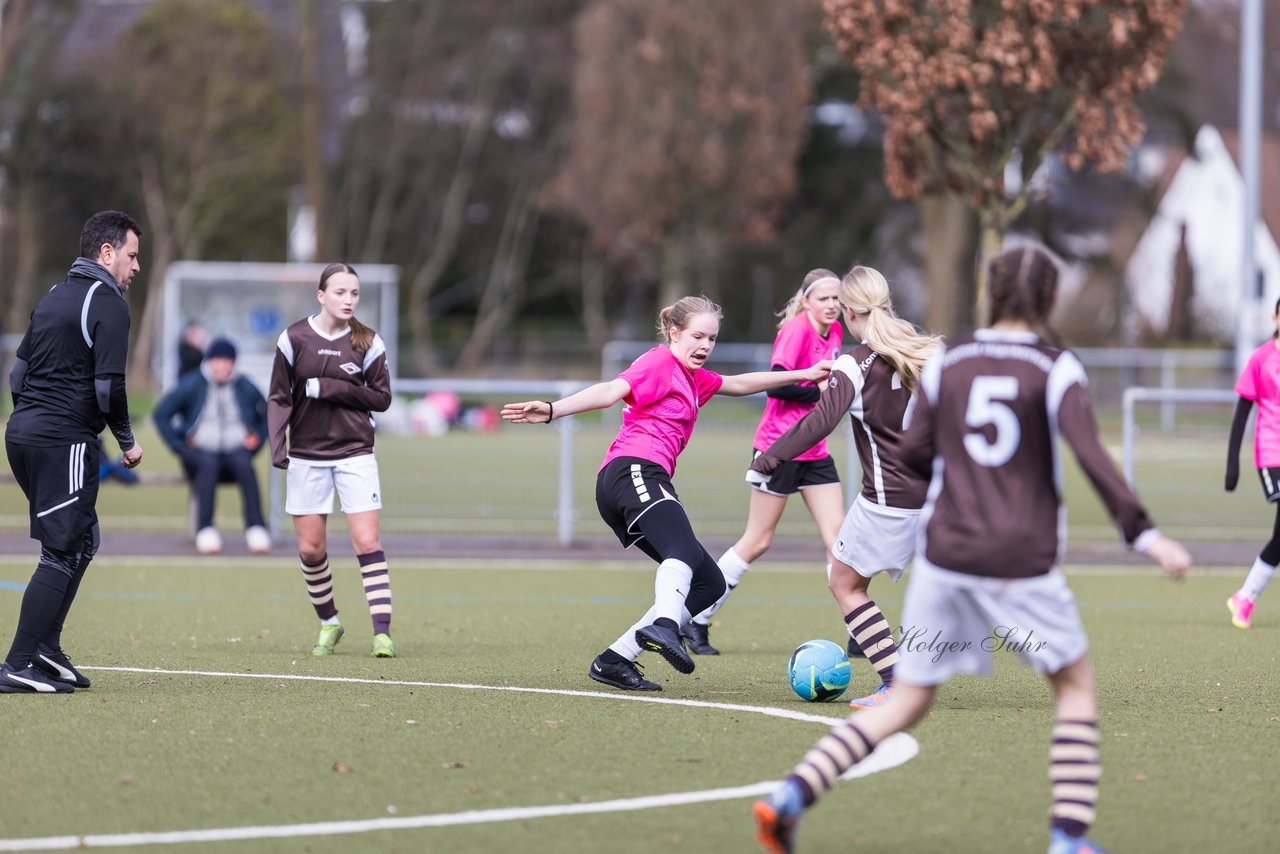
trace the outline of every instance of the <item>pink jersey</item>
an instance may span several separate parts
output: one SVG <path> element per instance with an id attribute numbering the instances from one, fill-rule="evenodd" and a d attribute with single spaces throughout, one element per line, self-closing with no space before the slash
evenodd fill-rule
<path id="1" fill-rule="evenodd" d="M 1273 339 L 1254 350 L 1235 386 L 1235 391 L 1240 397 L 1253 401 L 1258 408 L 1255 428 L 1255 463 L 1258 468 L 1271 468 L 1280 467 L 1280 350 Z"/>
<path id="2" fill-rule="evenodd" d="M 630 384 L 630 392 L 625 398 L 622 427 L 604 458 L 601 469 L 615 458 L 629 456 L 651 461 L 662 466 L 670 475 L 674 475 L 676 460 L 690 439 L 700 408 L 710 400 L 724 383 L 721 375 L 703 368 L 691 371 L 678 360 L 667 346 L 658 345 L 644 353 L 618 376 Z"/>
<path id="3" fill-rule="evenodd" d="M 779 366 L 786 370 L 804 370 L 825 359 L 835 359 L 841 355 L 842 329 L 839 323 L 832 324 L 825 339 L 815 330 L 806 313 L 802 313 L 787 321 L 779 330 L 774 343 L 770 366 Z M 753 447 L 760 451 L 766 450 L 784 433 L 797 423 L 816 406 L 816 400 L 811 403 L 778 399 L 769 397 L 753 441 Z M 795 457 L 797 461 L 819 460 L 829 454 L 825 437 L 811 448 Z"/>

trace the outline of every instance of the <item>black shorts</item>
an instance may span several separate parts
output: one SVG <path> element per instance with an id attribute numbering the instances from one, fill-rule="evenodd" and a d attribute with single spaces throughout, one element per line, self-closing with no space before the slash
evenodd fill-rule
<path id="1" fill-rule="evenodd" d="M 32 446 L 5 441 L 10 466 L 16 480 L 28 498 L 30 519 L 30 536 L 48 547 L 64 551 L 80 551 L 86 534 L 97 523 L 96 504 L 99 488 L 100 449 L 96 440 L 60 446 Z"/>
<path id="2" fill-rule="evenodd" d="M 635 525 L 645 513 L 661 502 L 671 500 L 679 504 L 678 496 L 666 470 L 658 464 L 635 457 L 620 457 L 613 460 L 598 473 L 596 481 L 596 501 L 600 516 L 613 531 L 623 546 L 629 548 L 644 536 Z"/>
<path id="3" fill-rule="evenodd" d="M 791 460 L 781 463 L 769 478 L 766 484 L 751 484 L 754 488 L 771 495 L 783 497 L 791 495 L 807 487 L 840 483 L 838 472 L 830 455 L 816 460 L 806 461 Z M 753 460 L 762 452 L 753 451 Z"/>
<path id="4" fill-rule="evenodd" d="M 1275 503 L 1280 500 L 1280 468 L 1259 468 L 1258 472 L 1266 500 L 1270 503 Z"/>

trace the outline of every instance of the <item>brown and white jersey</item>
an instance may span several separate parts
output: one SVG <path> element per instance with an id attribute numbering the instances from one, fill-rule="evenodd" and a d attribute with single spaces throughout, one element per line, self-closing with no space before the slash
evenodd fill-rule
<path id="1" fill-rule="evenodd" d="M 778 464 L 794 458 L 831 433 L 845 414 L 849 415 L 862 470 L 862 496 L 878 505 L 906 509 L 919 509 L 925 500 L 927 479 L 907 465 L 903 457 L 904 430 L 911 420 L 916 399 L 892 365 L 863 343 L 834 362 L 827 386 L 814 409 L 758 456 L 750 468 L 769 475 Z"/>
<path id="2" fill-rule="evenodd" d="M 923 557 L 938 567 L 973 575 L 1003 578 L 1023 578 L 1046 574 L 1056 565 L 1065 542 L 1066 516 L 1062 498 L 1062 470 L 1058 439 L 1060 435 L 1071 448 L 1129 544 L 1155 535 L 1153 524 L 1135 493 L 1129 488 L 1099 440 L 1083 367 L 1074 353 L 1045 346 L 1034 333 L 986 330 L 939 350 L 923 370 L 918 406 L 907 434 L 907 462 L 931 479 L 921 529 Z"/>
<path id="3" fill-rule="evenodd" d="M 349 327 L 332 336 L 319 331 L 310 316 L 289 326 L 278 339 L 268 399 L 268 420 L 273 464 L 283 468 L 289 455 L 306 460 L 329 461 L 372 453 L 374 445 L 374 422 L 370 413 L 386 411 L 391 402 L 390 379 L 384 341 L 376 334 L 367 352 L 356 351 L 352 346 Z M 312 395 L 308 395 L 308 385 L 311 380 Z"/>

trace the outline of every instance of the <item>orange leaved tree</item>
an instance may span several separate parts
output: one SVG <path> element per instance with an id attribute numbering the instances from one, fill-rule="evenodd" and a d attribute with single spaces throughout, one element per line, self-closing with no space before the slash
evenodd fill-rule
<path id="1" fill-rule="evenodd" d="M 878 110 L 885 122 L 885 179 L 891 193 L 900 198 L 920 200 L 926 232 L 926 253 L 958 252 L 954 259 L 926 258 L 926 276 L 932 272 L 929 324 L 942 330 L 968 326 L 973 305 L 950 299 L 960 278 L 972 278 L 973 255 L 953 239 L 968 211 L 975 212 L 982 235 L 980 261 L 997 250 L 1007 230 L 1025 208 L 1032 192 L 1031 177 L 1052 152 L 1074 171 L 1092 163 L 1101 171 L 1119 171 L 1146 129 L 1135 98 L 1159 79 L 1169 45 L 1180 26 L 1187 0 L 823 0 L 826 24 L 844 55 L 862 76 L 862 101 Z M 975 302 L 980 309 L 983 299 L 980 277 Z M 1006 183 L 1012 169 L 1020 180 Z"/>

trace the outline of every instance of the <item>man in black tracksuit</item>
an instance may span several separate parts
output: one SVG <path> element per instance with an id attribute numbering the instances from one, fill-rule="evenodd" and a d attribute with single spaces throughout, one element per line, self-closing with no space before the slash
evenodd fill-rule
<path id="1" fill-rule="evenodd" d="M 105 210 L 88 219 L 81 234 L 80 253 L 65 279 L 38 302 L 9 374 L 15 409 L 6 428 L 5 445 L 12 472 L 29 500 L 30 535 L 41 542 L 41 557 L 23 596 L 15 637 L 0 670 L 0 693 L 64 693 L 89 686 L 89 680 L 77 671 L 60 647 L 64 620 L 99 541 L 96 505 L 99 483 L 99 433 L 108 425 L 121 448 L 124 464 L 131 469 L 140 463 L 143 451 L 133 436 L 128 412 L 125 371 L 130 320 L 124 294 L 138 269 L 140 227 L 128 214 Z"/>

